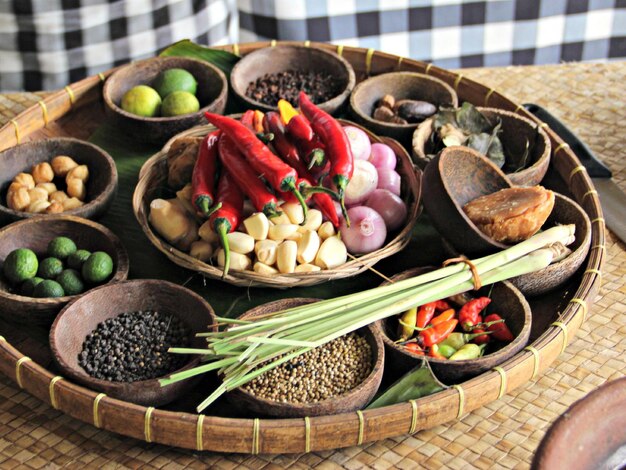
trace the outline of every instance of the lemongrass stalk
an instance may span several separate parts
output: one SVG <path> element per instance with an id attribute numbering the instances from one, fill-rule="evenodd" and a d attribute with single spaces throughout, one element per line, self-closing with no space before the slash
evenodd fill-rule
<path id="1" fill-rule="evenodd" d="M 198 354 L 205 355 L 210 354 L 211 350 L 210 349 L 198 348 L 170 347 L 167 352 L 169 353 L 178 354 Z"/>
<path id="2" fill-rule="evenodd" d="M 208 364 L 172 374 L 168 377 L 163 379 L 159 379 L 160 386 L 165 386 L 203 373 L 215 370 L 237 361 L 236 357 L 233 358 L 227 358 L 212 362 Z"/>

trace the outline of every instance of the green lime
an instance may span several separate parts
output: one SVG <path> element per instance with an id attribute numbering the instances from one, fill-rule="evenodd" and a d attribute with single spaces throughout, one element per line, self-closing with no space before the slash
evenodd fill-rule
<path id="1" fill-rule="evenodd" d="M 69 256 L 76 252 L 77 248 L 73 240 L 67 237 L 60 236 L 55 238 L 48 243 L 47 252 L 49 256 L 57 258 L 61 260 L 65 260 Z"/>
<path id="2" fill-rule="evenodd" d="M 84 290 L 84 284 L 79 272 L 74 269 L 65 269 L 57 276 L 55 280 L 60 284 L 67 296 L 68 295 L 76 295 L 82 293 Z"/>
<path id="3" fill-rule="evenodd" d="M 198 99 L 191 93 L 184 91 L 176 91 L 171 93 L 164 99 L 161 110 L 162 116 L 167 117 L 193 113 L 198 111 L 200 107 Z"/>
<path id="4" fill-rule="evenodd" d="M 34 292 L 35 287 L 40 283 L 44 281 L 45 280 L 39 277 L 34 277 L 27 280 L 22 284 L 21 289 L 21 295 L 26 296 L 32 297 Z"/>
<path id="5" fill-rule="evenodd" d="M 68 257 L 68 267 L 76 270 L 80 270 L 84 262 L 88 259 L 91 254 L 89 250 L 80 249 L 75 252 Z"/>
<path id="6" fill-rule="evenodd" d="M 15 284 L 17 284 L 35 276 L 37 273 L 39 263 L 36 255 L 32 250 L 24 248 L 19 248 L 9 253 L 4 262 L 3 267 L 4 274 L 9 281 Z"/>
<path id="7" fill-rule="evenodd" d="M 177 91 L 185 91 L 194 95 L 195 95 L 197 87 L 197 82 L 193 75 L 186 70 L 178 68 L 172 68 L 162 72 L 157 76 L 152 85 L 163 100 L 170 94 Z"/>
<path id="8" fill-rule="evenodd" d="M 57 282 L 53 280 L 48 279 L 41 282 L 35 287 L 34 291 L 33 296 L 38 298 L 55 297 L 64 297 L 65 293 L 61 285 Z"/>
<path id="9" fill-rule="evenodd" d="M 91 254 L 88 259 L 84 263 L 82 267 L 82 275 L 84 280 L 90 283 L 100 283 L 107 279 L 111 274 L 113 270 L 113 262 L 111 257 L 106 252 L 98 251 Z"/>
<path id="10" fill-rule="evenodd" d="M 39 268 L 37 272 L 38 276 L 45 279 L 53 279 L 61 273 L 64 269 L 62 261 L 57 258 L 52 257 L 48 257 L 43 260 L 39 263 Z"/>
<path id="11" fill-rule="evenodd" d="M 151 87 L 144 85 L 140 85 L 132 88 L 123 96 L 121 104 L 122 109 L 133 114 L 145 117 L 153 117 L 158 116 L 161 104 L 161 99 L 158 93 Z"/>

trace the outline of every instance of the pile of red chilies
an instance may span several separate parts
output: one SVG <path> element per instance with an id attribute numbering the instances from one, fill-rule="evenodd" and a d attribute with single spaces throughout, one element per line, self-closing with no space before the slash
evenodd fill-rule
<path id="1" fill-rule="evenodd" d="M 208 134 L 202 141 L 192 176 L 192 201 L 199 212 L 209 218 L 211 226 L 218 236 L 225 253 L 224 277 L 229 272 L 230 254 L 227 234 L 236 230 L 242 221 L 244 196 L 248 197 L 257 211 L 265 213 L 270 218 L 279 215 L 278 199 L 299 202 L 303 207 L 305 222 L 307 211 L 306 199 L 311 198 L 322 213 L 336 228 L 340 225 L 331 195 L 340 201 L 345 218 L 344 192 L 353 174 L 353 156 L 349 141 L 340 123 L 327 113 L 313 104 L 304 92 L 300 92 L 300 114 L 283 103 L 281 114 L 274 112 L 262 113 L 249 110 L 242 116 L 241 121 L 217 114 L 205 113 L 205 118 L 219 129 Z M 319 185 L 328 174 L 336 191 Z M 266 137 L 271 138 L 271 148 L 263 142 Z M 218 161 L 221 165 L 218 179 Z"/>

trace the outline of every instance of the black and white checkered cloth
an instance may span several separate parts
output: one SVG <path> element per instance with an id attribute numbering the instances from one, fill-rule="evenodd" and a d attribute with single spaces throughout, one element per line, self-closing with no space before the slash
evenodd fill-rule
<path id="1" fill-rule="evenodd" d="M 237 40 L 237 20 L 234 0 L 4 0 L 0 0 L 0 90 L 5 91 L 55 89 L 126 62 L 152 56 L 171 43 L 186 38 L 205 44 L 227 44 Z"/>
<path id="2" fill-rule="evenodd" d="M 626 0 L 333 0 L 312 1 L 302 0 L 239 0 L 240 42 L 270 39 L 285 40 L 308 40 L 363 47 L 430 62 L 445 68 L 558 63 L 562 61 L 587 61 L 626 57 Z"/>

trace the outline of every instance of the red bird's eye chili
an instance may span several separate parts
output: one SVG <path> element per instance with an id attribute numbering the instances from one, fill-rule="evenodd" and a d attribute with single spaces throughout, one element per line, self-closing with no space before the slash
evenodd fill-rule
<path id="1" fill-rule="evenodd" d="M 310 123 L 305 117 L 296 111 L 289 101 L 283 99 L 279 100 L 277 105 L 281 119 L 286 128 L 287 132 L 295 138 L 306 142 L 311 141 L 314 137 L 314 133 Z"/>
<path id="2" fill-rule="evenodd" d="M 338 196 L 347 225 L 349 226 L 349 221 L 345 204 L 345 190 L 353 174 L 354 168 L 354 159 L 350 143 L 340 123 L 327 113 L 313 104 L 304 92 L 300 92 L 299 99 L 301 109 L 303 113 L 309 120 L 313 129 L 324 144 L 330 163 L 330 177 L 338 192 Z"/>
<path id="3" fill-rule="evenodd" d="M 240 153 L 233 141 L 227 135 L 222 135 L 219 140 L 218 147 L 220 159 L 223 165 L 228 171 L 239 187 L 250 199 L 256 210 L 264 213 L 269 217 L 273 217 L 279 215 L 277 208 L 278 201 L 275 195 L 268 190 L 263 182 Z"/>
<path id="4" fill-rule="evenodd" d="M 435 302 L 431 302 L 423 305 L 419 307 L 417 315 L 416 326 L 418 328 L 425 328 L 431 321 L 434 315 L 435 311 Z"/>
<path id="5" fill-rule="evenodd" d="M 444 311 L 437 316 L 433 318 L 430 322 L 432 326 L 434 326 L 440 323 L 450 320 L 454 318 L 456 313 L 453 308 L 451 308 Z"/>
<path id="6" fill-rule="evenodd" d="M 224 250 L 225 258 L 224 268 L 222 277 L 224 278 L 228 273 L 230 262 L 230 252 L 227 234 L 234 231 L 239 225 L 242 219 L 244 200 L 244 196 L 238 185 L 226 169 L 223 167 L 219 180 L 217 194 L 217 200 L 222 206 L 210 216 L 209 221 L 215 232 L 219 236 L 221 245 Z"/>
<path id="7" fill-rule="evenodd" d="M 216 174 L 218 156 L 217 151 L 217 143 L 220 135 L 220 131 L 215 131 L 208 134 L 202 141 L 199 147 L 197 159 L 192 172 L 192 201 L 197 210 L 203 215 L 207 217 L 213 212 L 219 208 L 218 204 L 213 205 Z"/>
<path id="8" fill-rule="evenodd" d="M 485 323 L 497 322 L 488 326 L 487 330 L 492 332 L 493 337 L 499 341 L 510 342 L 514 340 L 514 336 L 507 325 L 506 325 L 501 317 L 497 313 L 493 313 L 484 318 Z"/>
<path id="9" fill-rule="evenodd" d="M 443 300 L 439 300 L 434 302 L 436 311 L 441 312 L 445 311 L 451 308 L 450 304 L 447 301 Z"/>
<path id="10" fill-rule="evenodd" d="M 415 342 L 410 342 L 403 345 L 406 349 L 414 354 L 421 355 L 425 355 L 425 351 Z"/>
<path id="11" fill-rule="evenodd" d="M 263 123 L 265 132 L 271 133 L 275 136 L 271 143 L 278 155 L 288 164 L 295 169 L 299 176 L 306 177 L 308 172 L 307 168 L 303 161 L 301 160 L 296 147 L 292 142 L 290 142 L 285 134 L 285 129 L 279 114 L 275 112 L 269 112 L 265 114 Z"/>
<path id="12" fill-rule="evenodd" d="M 419 332 L 417 339 L 418 344 L 422 347 L 430 347 L 446 339 L 454 330 L 458 322 L 458 319 L 453 319 L 440 323 L 437 325 Z"/>
<path id="13" fill-rule="evenodd" d="M 479 323 L 478 318 L 479 320 L 480 313 L 492 300 L 488 297 L 482 297 L 468 301 L 459 311 L 459 321 L 461 326 L 464 331 L 471 331 L 476 324 Z"/>
<path id="14" fill-rule="evenodd" d="M 304 221 L 306 221 L 307 207 L 305 202 L 296 185 L 298 175 L 295 170 L 273 154 L 271 150 L 257 138 L 253 131 L 249 130 L 246 126 L 235 120 L 224 116 L 206 112 L 205 116 L 209 122 L 221 129 L 223 133 L 231 139 L 257 174 L 264 177 L 269 183 L 272 188 L 278 191 L 289 191 L 293 193 L 303 207 Z"/>
<path id="15" fill-rule="evenodd" d="M 474 343 L 479 345 L 483 344 L 487 344 L 490 340 L 489 334 L 486 334 L 486 330 L 482 325 L 482 317 L 479 316 L 478 321 L 479 327 L 472 330 L 472 334 L 475 335 L 473 339 Z"/>

